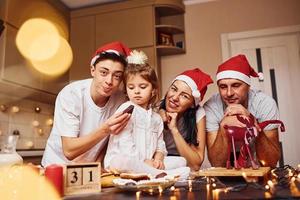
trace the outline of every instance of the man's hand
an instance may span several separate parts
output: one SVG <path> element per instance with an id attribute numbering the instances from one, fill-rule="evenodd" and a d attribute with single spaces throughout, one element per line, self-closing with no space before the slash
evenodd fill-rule
<path id="1" fill-rule="evenodd" d="M 246 116 L 248 118 L 250 117 L 250 113 L 245 107 L 240 104 L 231 104 L 229 105 L 228 105 L 224 112 L 224 116 L 242 115 Z"/>
<path id="2" fill-rule="evenodd" d="M 129 119 L 130 119 L 131 114 L 127 113 L 117 113 L 113 115 L 103 124 L 103 125 L 109 134 L 117 134 L 121 132 L 127 124 Z"/>
<path id="3" fill-rule="evenodd" d="M 254 124 L 258 132 L 261 132 L 262 130 L 258 124 L 258 122 L 256 118 L 254 117 L 253 116 L 254 120 Z"/>
<path id="4" fill-rule="evenodd" d="M 232 104 L 230 105 L 225 109 L 224 116 L 228 116 L 241 115 L 243 117 L 248 119 L 249 120 L 251 116 L 251 114 L 245 107 L 240 104 Z M 258 123 L 255 117 L 253 116 L 252 116 L 254 119 L 254 124 L 256 128 L 259 131 L 257 132 L 261 132 L 261 128 L 258 125 Z M 237 126 L 239 125 L 234 125 Z M 244 127 L 243 125 L 242 127 Z"/>
<path id="5" fill-rule="evenodd" d="M 235 115 L 233 116 L 225 116 L 222 120 L 220 124 L 220 125 L 223 129 L 225 125 L 230 126 L 245 127 L 246 127 L 246 125 L 238 120 L 236 116 Z"/>

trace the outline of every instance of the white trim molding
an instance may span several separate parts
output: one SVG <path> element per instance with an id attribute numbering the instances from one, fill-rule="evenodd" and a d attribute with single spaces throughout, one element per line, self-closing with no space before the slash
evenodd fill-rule
<path id="1" fill-rule="evenodd" d="M 293 33 L 300 33 L 300 25 L 294 25 L 295 26 L 274 27 L 276 28 L 263 29 L 250 31 L 231 33 L 225 33 L 221 34 L 221 39 L 222 57 L 223 61 L 224 61 L 230 57 L 231 57 L 230 53 L 231 51 L 230 46 L 230 42 L 235 40 L 242 39 L 257 37 L 270 36 L 280 35 L 284 34 Z"/>

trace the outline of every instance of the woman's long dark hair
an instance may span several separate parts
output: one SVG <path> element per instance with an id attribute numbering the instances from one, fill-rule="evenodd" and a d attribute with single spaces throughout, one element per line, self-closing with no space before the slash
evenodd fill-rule
<path id="1" fill-rule="evenodd" d="M 196 146 L 200 145 L 197 139 L 197 134 L 198 128 L 197 130 L 196 116 L 196 112 L 199 107 L 199 105 L 197 106 L 188 108 L 183 114 L 184 126 L 184 130 L 187 130 L 187 136 L 185 139 L 185 140 L 188 144 L 192 144 Z M 166 110 L 166 97 L 161 101 L 160 108 Z"/>

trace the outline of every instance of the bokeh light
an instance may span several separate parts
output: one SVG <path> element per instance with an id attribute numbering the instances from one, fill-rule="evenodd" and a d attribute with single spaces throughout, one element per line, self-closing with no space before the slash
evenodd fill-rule
<path id="1" fill-rule="evenodd" d="M 61 27 L 54 23 L 48 20 L 40 18 L 34 18 L 28 20 L 22 25 L 17 34 L 16 40 L 16 44 L 21 54 L 30 62 L 30 66 L 34 68 L 38 72 L 45 75 L 49 78 L 57 77 L 63 74 L 68 70 L 72 63 L 73 59 L 72 49 L 66 39 L 60 35 L 60 31 Z"/>
<path id="2" fill-rule="evenodd" d="M 30 19 L 23 23 L 18 32 L 16 38 L 16 44 L 21 54 L 26 58 L 32 61 L 32 60 L 36 61 L 40 61 L 51 58 L 56 53 L 59 48 L 60 44 L 60 36 L 58 30 L 53 23 L 45 19 L 39 18 Z"/>
<path id="3" fill-rule="evenodd" d="M 54 76 L 58 76 L 62 74 L 67 71 L 71 64 L 73 59 L 73 56 L 71 48 L 68 43 L 64 38 L 60 37 L 60 45 L 56 53 L 51 58 L 41 61 L 32 60 L 31 62 L 33 67 L 38 71 L 43 74 L 53 77 Z"/>
<path id="4" fill-rule="evenodd" d="M 57 200 L 61 199 L 59 195 L 52 185 L 46 180 L 44 176 L 39 175 L 33 168 L 24 165 L 24 166 L 0 167 L 0 189 L 1 199 L 27 200 L 41 200 L 46 199 Z"/>

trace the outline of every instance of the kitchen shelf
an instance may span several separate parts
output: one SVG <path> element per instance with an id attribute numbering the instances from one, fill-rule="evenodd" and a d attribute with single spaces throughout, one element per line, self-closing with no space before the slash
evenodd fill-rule
<path id="1" fill-rule="evenodd" d="M 184 22 L 184 18 L 185 8 L 183 3 L 179 1 L 168 1 L 171 4 L 163 3 L 167 1 L 160 1 L 160 3 L 155 6 L 155 18 L 156 50 L 158 56 L 163 56 L 179 54 L 185 54 L 185 37 Z"/>
<path id="2" fill-rule="evenodd" d="M 156 12 L 162 17 L 167 16 L 177 15 L 184 14 L 185 10 L 184 7 L 172 5 L 156 5 L 155 8 Z"/>
<path id="3" fill-rule="evenodd" d="M 159 45 L 157 47 L 156 45 L 157 52 L 158 50 L 159 55 L 164 56 L 170 55 L 181 54 L 185 53 L 185 50 L 181 48 L 175 46 Z"/>
<path id="4" fill-rule="evenodd" d="M 178 26 L 174 25 L 157 25 L 155 26 L 157 31 L 164 33 L 171 34 L 177 34 L 184 33 L 184 29 Z"/>

